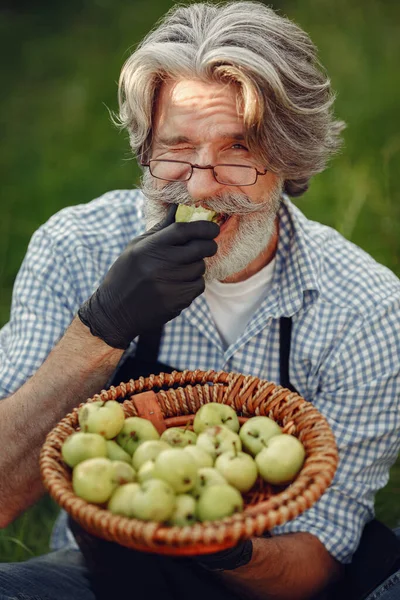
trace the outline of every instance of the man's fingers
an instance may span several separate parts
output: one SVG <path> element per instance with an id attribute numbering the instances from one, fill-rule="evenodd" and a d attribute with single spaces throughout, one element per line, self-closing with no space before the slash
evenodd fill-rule
<path id="1" fill-rule="evenodd" d="M 204 275 L 206 268 L 204 260 L 200 260 L 194 263 L 182 265 L 178 267 L 172 268 L 167 270 L 165 277 L 165 281 L 182 282 L 191 282 L 195 281 Z"/>
<path id="2" fill-rule="evenodd" d="M 198 221 L 190 223 L 174 223 L 174 233 L 177 239 L 177 243 L 184 244 L 192 240 L 199 239 L 211 240 L 218 236 L 220 229 L 216 223 L 208 221 Z"/>
<path id="3" fill-rule="evenodd" d="M 192 240 L 211 240 L 218 236 L 220 229 L 218 225 L 212 222 L 206 221 L 198 221 L 191 223 L 174 223 L 159 233 L 161 241 L 161 237 L 171 245 L 180 246 L 186 244 Z"/>
<path id="4" fill-rule="evenodd" d="M 173 246 L 168 249 L 168 258 L 172 262 L 178 264 L 191 264 L 207 257 L 214 256 L 218 250 L 218 244 L 212 239 L 210 240 L 192 240 L 183 246 Z"/>

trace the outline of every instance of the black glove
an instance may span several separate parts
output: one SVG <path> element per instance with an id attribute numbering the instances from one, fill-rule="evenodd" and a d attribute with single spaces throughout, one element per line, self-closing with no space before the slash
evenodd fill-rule
<path id="1" fill-rule="evenodd" d="M 214 239 L 219 233 L 219 226 L 212 222 L 200 221 L 189 223 L 174 223 L 176 205 L 172 205 L 164 220 L 146 233 L 132 240 L 110 269 L 97 291 L 82 306 L 78 312 L 79 318 L 90 330 L 93 335 L 99 337 L 112 347 L 126 349 L 134 338 L 147 330 L 160 327 L 176 316 L 204 291 L 205 257 L 213 256 L 217 251 L 218 247 Z"/>
<path id="2" fill-rule="evenodd" d="M 253 546 L 252 541 L 249 539 L 241 542 L 234 547 L 216 553 L 196 556 L 194 559 L 196 563 L 210 571 L 217 571 L 232 570 L 245 565 L 249 563 L 252 557 Z"/>

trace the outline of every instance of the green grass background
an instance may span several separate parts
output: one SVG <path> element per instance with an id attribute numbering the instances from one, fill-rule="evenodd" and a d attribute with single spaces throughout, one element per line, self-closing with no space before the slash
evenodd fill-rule
<path id="1" fill-rule="evenodd" d="M 111 124 L 107 108 L 115 110 L 119 70 L 129 51 L 173 3 L 166 0 L 88 0 L 17 2 L 10 1 L 0 9 L 0 176 L 0 327 L 8 318 L 13 282 L 33 232 L 55 212 L 68 205 L 86 202 L 110 189 L 129 187 L 137 183 L 138 170 L 130 156 L 126 135 L 118 132 Z M 298 202 L 307 215 L 334 227 L 400 276 L 400 202 L 398 181 L 400 148 L 399 111 L 400 102 L 399 41 L 400 3 L 395 0 L 276 0 L 273 6 L 300 24 L 310 35 L 319 48 L 321 59 L 331 76 L 333 86 L 338 92 L 336 112 L 347 124 L 344 150 L 327 171 L 315 178 L 307 195 Z M 0 533 L 0 561 L 22 560 L 48 551 L 49 531 L 59 509 L 46 497 Z M 377 497 L 377 515 L 391 526 L 400 521 L 400 464 L 393 466 L 390 483 Z"/>

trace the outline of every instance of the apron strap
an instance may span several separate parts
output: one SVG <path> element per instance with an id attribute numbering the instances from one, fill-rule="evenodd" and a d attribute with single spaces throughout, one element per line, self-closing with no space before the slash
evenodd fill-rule
<path id="1" fill-rule="evenodd" d="M 157 363 L 162 334 L 163 332 L 163 328 L 153 330 L 149 331 L 139 336 L 135 357 L 136 359 L 138 358 L 143 361 L 150 363 Z"/>
<path id="2" fill-rule="evenodd" d="M 123 381 L 128 381 L 142 376 L 146 377 L 152 373 L 165 372 L 170 373 L 175 369 L 158 361 L 159 350 L 163 329 L 159 328 L 154 330 L 149 331 L 139 336 L 136 352 L 134 356 L 128 356 L 113 375 L 107 386 L 116 385 Z M 280 358 L 280 384 L 294 392 L 298 392 L 290 382 L 289 368 L 292 322 L 291 317 L 280 317 L 280 346 L 279 350 Z"/>
<path id="3" fill-rule="evenodd" d="M 159 350 L 163 329 L 149 331 L 139 337 L 135 355 L 128 355 L 116 370 L 107 384 L 107 387 L 119 385 L 122 382 L 126 382 L 132 379 L 137 379 L 140 377 L 147 377 L 152 374 L 156 374 L 161 372 L 170 373 L 176 369 L 158 361 Z"/>
<path id="4" fill-rule="evenodd" d="M 280 356 L 280 385 L 294 392 L 298 393 L 294 386 L 290 382 L 289 367 L 290 353 L 291 341 L 292 321 L 291 317 L 280 317 L 280 331 L 279 335 L 280 341 L 280 346 L 279 350 Z"/>

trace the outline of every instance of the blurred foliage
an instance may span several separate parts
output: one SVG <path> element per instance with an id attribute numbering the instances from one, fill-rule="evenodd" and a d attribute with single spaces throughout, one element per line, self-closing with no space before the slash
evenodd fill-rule
<path id="1" fill-rule="evenodd" d="M 116 93 L 120 68 L 131 50 L 173 3 L 165 0 L 72 0 L 65 2 L 46 0 L 2 0 L 0 7 L 0 141 L 1 210 L 0 229 L 0 326 L 8 320 L 12 286 L 32 233 L 55 212 L 68 205 L 86 202 L 110 189 L 131 187 L 138 182 L 138 169 L 130 154 L 126 134 L 119 133 L 111 123 L 107 109 L 117 110 Z M 314 179 L 309 192 L 297 202 L 308 216 L 334 227 L 400 275 L 400 202 L 397 178 L 399 172 L 400 140 L 399 122 L 400 84 L 398 63 L 400 54 L 400 2 L 390 0 L 275 0 L 274 8 L 287 15 L 308 32 L 319 49 L 321 60 L 331 77 L 333 87 L 337 92 L 336 115 L 349 125 L 344 134 L 345 148 L 328 170 Z M 49 531 L 58 509 L 47 497 L 0 534 L 0 560 L 20 560 L 47 551 Z M 390 484 L 377 498 L 378 515 L 391 525 L 399 520 L 400 469 L 397 464 L 393 469 Z"/>

